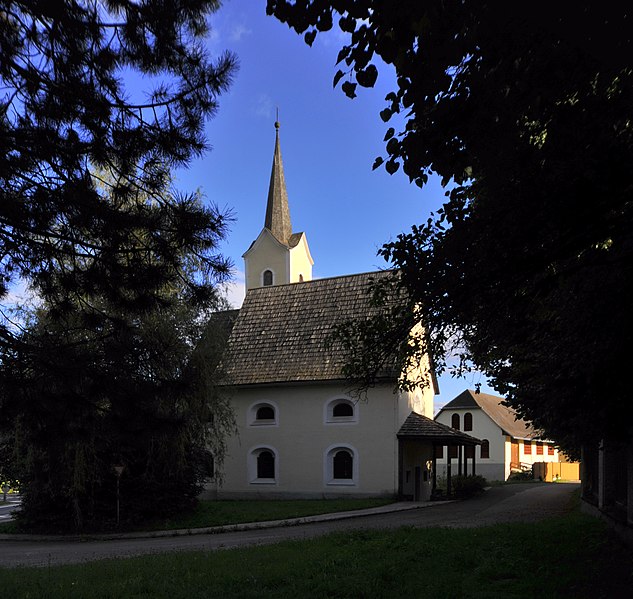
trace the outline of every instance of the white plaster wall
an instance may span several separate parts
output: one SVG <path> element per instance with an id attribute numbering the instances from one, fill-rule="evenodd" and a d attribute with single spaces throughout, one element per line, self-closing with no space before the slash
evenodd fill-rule
<path id="1" fill-rule="evenodd" d="M 417 387 L 410 391 L 405 391 L 399 392 L 399 426 L 403 423 L 412 411 L 427 417 L 433 419 L 433 411 L 434 391 L 430 384 L 425 387 Z"/>
<path id="2" fill-rule="evenodd" d="M 301 239 L 297 245 L 289 250 L 290 268 L 290 277 L 289 282 L 293 283 L 301 280 L 299 275 L 303 275 L 303 281 L 308 281 L 312 280 L 312 271 L 313 261 L 311 257 L 307 243 L 306 235 L 302 234 Z"/>
<path id="3" fill-rule="evenodd" d="M 262 274 L 264 270 L 269 269 L 273 272 L 274 277 L 273 282 L 275 285 L 286 284 L 290 282 L 289 275 L 289 250 L 277 241 L 270 232 L 264 228 L 251 248 L 244 254 L 245 266 L 246 289 L 258 288 L 262 286 Z"/>
<path id="4" fill-rule="evenodd" d="M 358 418 L 356 423 L 325 423 L 325 405 L 331 399 L 345 396 L 340 386 L 315 384 L 279 387 L 265 387 L 234 390 L 233 401 L 239 434 L 228 439 L 224 471 L 224 483 L 218 491 L 218 497 L 305 497 L 394 495 L 397 491 L 398 460 L 396 432 L 400 425 L 398 398 L 392 391 L 392 386 L 386 385 L 370 390 L 367 401 L 356 404 Z M 355 485 L 328 485 L 324 475 L 325 452 L 327 448 L 338 444 L 351 446 L 356 450 L 358 475 Z M 261 446 L 272 447 L 277 452 L 276 468 L 277 478 L 275 483 L 253 483 L 249 481 L 247 457 L 251 449 Z M 277 424 L 272 426 L 248 426 L 248 408 L 258 402 L 271 402 L 278 406 Z"/>
<path id="5" fill-rule="evenodd" d="M 503 480 L 507 480 L 510 475 L 511 471 L 510 467 L 512 459 L 512 438 L 509 436 L 505 436 L 505 465 L 504 469 Z"/>
<path id="6" fill-rule="evenodd" d="M 404 496 L 414 498 L 415 490 L 415 471 L 416 467 L 420 467 L 420 501 L 426 501 L 430 499 L 432 487 L 432 446 L 428 443 L 417 443 L 410 442 L 405 444 L 404 454 L 402 459 L 403 471 L 403 480 L 402 491 Z"/>

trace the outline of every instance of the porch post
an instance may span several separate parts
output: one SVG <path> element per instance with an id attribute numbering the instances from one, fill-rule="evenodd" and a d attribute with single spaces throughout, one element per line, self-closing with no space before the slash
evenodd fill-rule
<path id="1" fill-rule="evenodd" d="M 398 442 L 398 499 L 402 501 L 403 493 L 403 442 L 399 437 Z"/>
<path id="2" fill-rule="evenodd" d="M 451 445 L 447 445 L 447 496 L 450 496 L 452 490 L 451 487 L 452 487 L 451 482 L 451 459 L 450 455 L 451 451 Z"/>
<path id="3" fill-rule="evenodd" d="M 466 445 L 464 445 L 463 448 L 463 461 L 464 465 L 463 472 L 464 476 L 467 476 L 468 474 L 467 463 L 467 456 Z"/>
<path id="4" fill-rule="evenodd" d="M 472 466 L 472 475 L 475 476 L 476 474 L 476 449 L 477 445 L 473 446 Z"/>
<path id="5" fill-rule="evenodd" d="M 462 459 L 463 447 L 462 445 L 458 445 L 458 457 L 457 455 L 458 463 L 458 475 L 461 476 L 462 474 Z"/>
<path id="6" fill-rule="evenodd" d="M 436 490 L 437 483 L 436 466 L 437 468 L 436 447 L 437 447 L 435 443 L 433 443 L 432 448 L 432 492 L 433 494 Z"/>
<path id="7" fill-rule="evenodd" d="M 609 463 L 607 455 L 607 445 L 604 439 L 600 443 L 599 447 L 598 470 L 598 508 L 601 510 L 608 506 L 611 502 L 609 481 L 608 474 L 610 464 Z"/>
<path id="8" fill-rule="evenodd" d="M 633 525 L 633 445 L 629 444 L 626 450 L 627 470 L 627 522 L 629 525 Z"/>

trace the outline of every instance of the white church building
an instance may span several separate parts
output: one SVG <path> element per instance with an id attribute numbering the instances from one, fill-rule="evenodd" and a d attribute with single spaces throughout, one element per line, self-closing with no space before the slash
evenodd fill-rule
<path id="1" fill-rule="evenodd" d="M 233 326 L 223 360 L 223 373 L 235 414 L 237 432 L 227 439 L 226 457 L 218 481 L 209 484 L 206 495 L 221 498 L 306 498 L 390 496 L 422 500 L 429 499 L 435 479 L 435 454 L 438 445 L 453 444 L 473 446 L 478 440 L 433 421 L 433 397 L 439 390 L 428 359 L 418 366 L 426 377 L 426 384 L 407 393 L 395 390 L 400 372 L 383 371 L 362 402 L 351 395 L 342 371 L 347 357 L 344 348 L 330 340 L 336 326 L 350 319 L 369 317 L 376 308 L 370 305 L 368 290 L 372 281 L 389 275 L 383 271 L 312 280 L 313 261 L 305 232 L 293 233 L 279 140 L 279 123 L 275 123 L 276 141 L 263 230 L 245 253 L 246 297 Z"/>

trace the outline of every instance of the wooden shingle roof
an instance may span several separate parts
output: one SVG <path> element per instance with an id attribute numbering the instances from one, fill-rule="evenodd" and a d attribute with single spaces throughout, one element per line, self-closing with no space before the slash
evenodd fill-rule
<path id="1" fill-rule="evenodd" d="M 415 439 L 433 442 L 444 445 L 452 444 L 459 445 L 474 445 L 481 444 L 481 441 L 465 433 L 447 426 L 415 412 L 411 412 L 397 433 L 397 437 L 401 439 Z"/>
<path id="2" fill-rule="evenodd" d="M 339 380 L 343 379 L 342 369 L 347 359 L 347 354 L 343 346 L 330 340 L 336 326 L 351 319 L 366 318 L 378 309 L 370 305 L 369 287 L 372 281 L 389 275 L 389 271 L 382 271 L 323 279 L 285 285 L 262 287 L 249 290 L 229 338 L 223 364 L 227 385 L 248 385 Z M 381 379 L 394 380 L 397 376 L 396 371 L 382 372 Z"/>
<path id="3" fill-rule="evenodd" d="M 504 433 L 518 439 L 539 439 L 539 434 L 530 423 L 517 417 L 516 413 L 510 408 L 502 404 L 505 398 L 485 393 L 477 393 L 472 390 L 465 390 L 460 394 L 444 406 L 440 412 L 447 410 L 463 408 L 470 409 L 481 409 L 502 429 Z"/>
<path id="4" fill-rule="evenodd" d="M 292 228 L 283 166 L 279 138 L 279 123 L 275 122 L 276 133 L 276 137 L 272 170 L 271 174 L 265 220 L 265 227 L 269 229 L 274 236 L 283 244 L 288 245 L 292 232 Z"/>

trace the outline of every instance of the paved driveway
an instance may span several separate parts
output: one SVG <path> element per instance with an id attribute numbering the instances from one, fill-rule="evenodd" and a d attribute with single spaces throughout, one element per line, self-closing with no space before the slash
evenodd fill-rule
<path id="1" fill-rule="evenodd" d="M 7 494 L 7 503 L 0 503 L 0 522 L 6 522 L 12 520 L 12 512 L 18 508 L 20 504 L 20 496 L 13 494 Z M 0 493 L 0 499 L 3 497 Z"/>
<path id="2" fill-rule="evenodd" d="M 358 529 L 383 529 L 403 526 L 426 527 L 476 527 L 502 522 L 535 521 L 564 513 L 569 509 L 571 494 L 578 488 L 578 484 L 542 484 L 495 486 L 478 498 L 466 501 L 427 505 L 424 509 L 414 509 L 389 513 L 369 515 L 343 520 L 332 520 L 294 526 L 188 536 L 82 541 L 50 540 L 46 541 L 18 540 L 0 540 L 0 564 L 5 567 L 24 566 L 43 566 L 174 551 L 214 550 L 253 545 L 269 544 L 291 539 L 306 539 L 334 532 Z"/>

